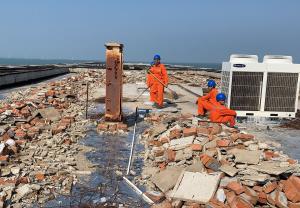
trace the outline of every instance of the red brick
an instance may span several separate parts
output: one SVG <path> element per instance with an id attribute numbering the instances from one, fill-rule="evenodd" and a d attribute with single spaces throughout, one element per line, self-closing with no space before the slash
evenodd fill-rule
<path id="1" fill-rule="evenodd" d="M 117 129 L 120 130 L 127 131 L 128 129 L 128 128 L 127 124 L 122 123 L 118 123 L 117 125 Z"/>
<path id="2" fill-rule="evenodd" d="M 18 128 L 15 132 L 15 138 L 20 139 L 26 139 L 27 137 L 26 131 L 25 133 L 23 130 L 19 129 Z"/>
<path id="3" fill-rule="evenodd" d="M 185 208 L 200 208 L 201 207 L 200 204 L 198 204 L 194 202 L 185 202 L 184 207 Z"/>
<path id="4" fill-rule="evenodd" d="M 238 195 L 244 192 L 245 190 L 241 183 L 234 181 L 230 182 L 229 182 L 226 187 L 229 189 L 233 191 Z"/>
<path id="5" fill-rule="evenodd" d="M 55 95 L 55 91 L 53 90 L 48 90 L 45 94 L 46 97 L 51 97 L 49 96 L 54 97 Z"/>
<path id="6" fill-rule="evenodd" d="M 160 162 L 158 166 L 160 170 L 162 170 L 166 169 L 167 163 L 166 162 L 162 162 L 161 164 Z"/>
<path id="7" fill-rule="evenodd" d="M 184 128 L 183 131 L 183 136 L 185 137 L 197 135 L 197 128 L 196 127 L 193 127 L 189 128 Z"/>
<path id="8" fill-rule="evenodd" d="M 108 129 L 108 127 L 109 125 L 105 123 L 99 123 L 97 127 L 98 130 L 103 131 L 107 131 Z"/>
<path id="9" fill-rule="evenodd" d="M 230 205 L 231 208 L 252 208 L 254 207 L 250 202 L 245 199 L 241 197 L 237 196 L 238 197 L 235 197 Z"/>
<path id="10" fill-rule="evenodd" d="M 222 140 L 217 140 L 217 142 L 216 142 L 218 147 L 228 147 L 230 143 L 230 140 L 224 139 L 220 139 Z"/>
<path id="11" fill-rule="evenodd" d="M 43 181 L 45 179 L 45 175 L 42 173 L 36 173 L 35 176 L 36 180 L 39 181 Z"/>
<path id="12" fill-rule="evenodd" d="M 148 191 L 144 194 L 147 196 L 155 203 L 159 203 L 163 201 L 165 198 L 164 194 L 160 192 L 154 191 Z"/>
<path id="13" fill-rule="evenodd" d="M 160 117 L 155 115 L 152 115 L 150 118 L 151 121 L 158 122 L 160 119 Z"/>
<path id="14" fill-rule="evenodd" d="M 151 208 L 172 208 L 172 204 L 168 201 L 166 200 L 161 203 L 152 205 Z"/>
<path id="15" fill-rule="evenodd" d="M 0 155 L 0 163 L 7 162 L 8 162 L 9 158 L 9 156 L 7 155 Z"/>
<path id="16" fill-rule="evenodd" d="M 167 160 L 170 162 L 171 162 L 175 161 L 176 153 L 176 151 L 169 149 L 166 151 L 167 156 Z"/>
<path id="17" fill-rule="evenodd" d="M 62 124 L 60 124 L 56 127 L 53 127 L 52 130 L 52 134 L 54 134 L 54 135 L 65 131 L 67 128 L 68 127 Z"/>
<path id="18" fill-rule="evenodd" d="M 268 194 L 269 193 L 273 191 L 277 188 L 278 184 L 277 186 L 277 182 L 268 182 L 268 183 L 264 185 L 263 190 L 264 192 Z"/>
<path id="19" fill-rule="evenodd" d="M 246 200 L 250 201 L 254 206 L 256 204 L 258 199 L 258 195 L 257 192 L 252 189 L 252 188 L 246 186 L 244 187 L 245 189 L 245 194 L 250 197 Z"/>
<path id="20" fill-rule="evenodd" d="M 19 139 L 21 140 L 15 140 L 16 144 L 21 145 L 25 144 L 27 141 L 28 140 L 23 140 Z"/>
<path id="21" fill-rule="evenodd" d="M 288 164 L 297 164 L 298 162 L 298 161 L 290 158 L 286 161 L 290 163 Z"/>
<path id="22" fill-rule="evenodd" d="M 27 177 L 19 177 L 17 180 L 17 184 L 26 184 L 30 182 L 29 178 Z"/>
<path id="23" fill-rule="evenodd" d="M 194 151 L 201 151 L 202 149 L 202 145 L 200 144 L 191 144 L 191 149 Z"/>
<path id="24" fill-rule="evenodd" d="M 214 208 L 229 208 L 229 206 L 224 204 L 224 203 L 221 202 L 214 198 L 212 199 L 208 202 L 207 207 Z M 199 208 L 201 207 L 199 204 Z"/>
<path id="25" fill-rule="evenodd" d="M 288 203 L 287 199 L 284 193 L 280 191 L 277 191 L 276 194 L 275 203 L 276 201 L 276 206 L 280 208 L 285 208 L 287 207 Z"/>
<path id="26" fill-rule="evenodd" d="M 27 134 L 30 138 L 34 138 L 40 134 L 41 133 L 41 129 L 38 127 L 30 127 L 27 132 Z"/>
<path id="27" fill-rule="evenodd" d="M 254 135 L 248 134 L 238 134 L 238 138 L 244 141 L 253 140 L 254 139 Z"/>
<path id="28" fill-rule="evenodd" d="M 162 146 L 162 142 L 161 142 L 157 140 L 151 140 L 148 142 L 149 146 L 156 146 L 157 147 Z"/>
<path id="29" fill-rule="evenodd" d="M 286 182 L 284 184 L 284 188 L 283 186 L 284 194 L 285 192 L 287 198 L 294 203 L 299 202 L 300 202 L 300 178 L 295 176 L 290 176 Z"/>
<path id="30" fill-rule="evenodd" d="M 205 135 L 210 134 L 210 130 L 208 128 L 202 127 L 198 127 L 197 130 L 197 134 L 207 134 Z"/>
<path id="31" fill-rule="evenodd" d="M 3 186 L 8 185 L 16 184 L 17 182 L 17 180 L 15 179 L 10 179 L 2 178 L 1 176 L 0 181 L 0 185 L 5 185 Z"/>
<path id="32" fill-rule="evenodd" d="M 179 129 L 174 129 L 170 131 L 170 135 L 169 136 L 170 140 L 180 138 L 181 136 L 181 130 Z"/>
<path id="33" fill-rule="evenodd" d="M 210 156 L 206 154 L 201 154 L 200 157 L 201 161 L 204 165 L 208 163 L 210 161 L 214 159 Z"/>
<path id="34" fill-rule="evenodd" d="M 66 145 L 71 145 L 72 143 L 72 141 L 68 138 L 69 139 L 64 139 L 64 142 L 62 142 Z"/>
<path id="35" fill-rule="evenodd" d="M 230 204 L 231 204 L 236 196 L 235 192 L 231 191 L 226 191 L 228 192 L 225 192 L 227 202 Z"/>
<path id="36" fill-rule="evenodd" d="M 288 202 L 288 207 L 291 208 L 300 208 L 300 203 L 296 203 Z"/>
<path id="37" fill-rule="evenodd" d="M 20 112 L 25 118 L 29 117 L 31 114 L 29 110 L 27 109 L 29 108 L 24 107 L 26 108 L 22 108 Z"/>
<path id="38" fill-rule="evenodd" d="M 267 194 L 262 191 L 258 193 L 258 202 L 262 204 L 267 204 Z"/>

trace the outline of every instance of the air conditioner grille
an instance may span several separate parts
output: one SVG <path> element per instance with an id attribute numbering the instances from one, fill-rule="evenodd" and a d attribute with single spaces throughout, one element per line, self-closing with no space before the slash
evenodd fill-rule
<path id="1" fill-rule="evenodd" d="M 259 111 L 260 109 L 260 104 L 262 88 L 263 77 L 263 73 L 261 72 L 232 72 L 232 78 L 231 95 L 230 108 L 236 110 L 255 111 Z"/>
<path id="2" fill-rule="evenodd" d="M 265 111 L 291 112 L 295 112 L 295 106 L 298 77 L 298 73 L 268 73 L 267 80 L 266 96 L 265 105 Z"/>
<path id="3" fill-rule="evenodd" d="M 222 77 L 221 84 L 221 92 L 225 94 L 227 98 L 228 98 L 229 91 L 230 77 L 230 71 L 222 71 L 222 74 L 221 79 Z M 228 100 L 228 99 L 226 101 L 226 105 Z"/>

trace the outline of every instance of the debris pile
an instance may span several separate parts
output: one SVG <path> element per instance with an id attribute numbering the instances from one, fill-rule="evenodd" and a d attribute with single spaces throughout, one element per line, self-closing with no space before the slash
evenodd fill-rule
<path id="1" fill-rule="evenodd" d="M 87 120 L 84 119 L 86 86 L 87 81 L 92 89 L 103 84 L 103 77 L 102 73 L 90 71 L 69 77 L 62 80 L 31 87 L 27 89 L 10 93 L 6 99 L 0 101 L 0 161 L 1 165 L 0 178 L 0 207 L 4 207 L 12 205 L 15 207 L 23 207 L 31 204 L 35 202 L 43 203 L 59 194 L 70 194 L 73 185 L 77 180 L 76 175 L 86 172 L 77 166 L 83 161 L 78 158 L 79 152 L 83 152 L 83 147 L 77 143 L 80 138 L 84 137 L 85 127 Z"/>
<path id="2" fill-rule="evenodd" d="M 300 167 L 297 161 L 290 158 L 276 147 L 272 142 L 261 142 L 252 135 L 242 131 L 222 125 L 199 119 L 190 115 L 162 115 L 152 115 L 147 119 L 153 123 L 153 127 L 145 131 L 142 136 L 146 149 L 144 154 L 145 166 L 141 176 L 136 178 L 136 182 L 147 187 L 149 196 L 156 204 L 152 207 L 202 207 L 231 207 L 235 208 L 260 206 L 271 207 L 300 207 Z"/>

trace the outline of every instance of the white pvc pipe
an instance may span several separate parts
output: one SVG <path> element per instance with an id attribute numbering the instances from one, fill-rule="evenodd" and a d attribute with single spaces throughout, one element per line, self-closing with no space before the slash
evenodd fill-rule
<path id="1" fill-rule="evenodd" d="M 146 195 L 135 185 L 128 179 L 127 179 L 124 175 L 123 178 L 128 185 L 139 195 L 141 196 L 144 201 L 151 205 L 155 203 Z"/>

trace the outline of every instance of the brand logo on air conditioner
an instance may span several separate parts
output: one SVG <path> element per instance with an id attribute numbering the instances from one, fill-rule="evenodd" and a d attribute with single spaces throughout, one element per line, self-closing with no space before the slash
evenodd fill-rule
<path id="1" fill-rule="evenodd" d="M 242 68 L 246 67 L 246 65 L 244 64 L 233 64 L 233 67 Z"/>

